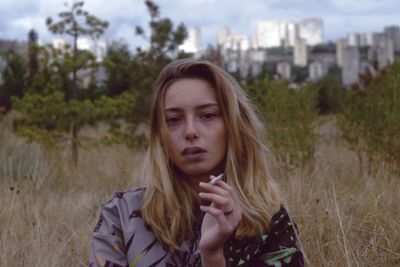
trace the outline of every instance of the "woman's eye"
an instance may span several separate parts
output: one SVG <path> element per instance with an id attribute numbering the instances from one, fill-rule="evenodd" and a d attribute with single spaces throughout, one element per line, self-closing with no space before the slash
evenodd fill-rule
<path id="1" fill-rule="evenodd" d="M 206 113 L 201 116 L 201 117 L 206 120 L 211 120 L 215 118 L 216 116 L 216 114 L 212 113 Z"/>
<path id="2" fill-rule="evenodd" d="M 180 118 L 176 117 L 170 117 L 172 118 L 167 118 L 166 121 L 167 125 L 173 125 L 179 122 L 180 120 Z"/>

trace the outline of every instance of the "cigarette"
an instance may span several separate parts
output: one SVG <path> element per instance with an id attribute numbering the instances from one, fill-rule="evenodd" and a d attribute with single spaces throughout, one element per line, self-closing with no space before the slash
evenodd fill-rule
<path id="1" fill-rule="evenodd" d="M 214 185 L 223 178 L 224 174 L 224 173 L 221 174 L 217 176 L 218 177 L 212 176 L 212 179 L 209 183 L 213 185 Z"/>

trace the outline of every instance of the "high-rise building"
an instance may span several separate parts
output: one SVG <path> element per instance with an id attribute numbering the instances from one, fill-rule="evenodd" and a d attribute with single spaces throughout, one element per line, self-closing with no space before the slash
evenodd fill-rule
<path id="1" fill-rule="evenodd" d="M 394 46 L 392 41 L 390 40 L 389 40 L 386 46 L 381 47 L 377 48 L 376 49 L 378 56 L 378 62 L 379 66 L 383 68 L 390 64 L 392 64 L 394 61 Z"/>
<path id="2" fill-rule="evenodd" d="M 231 34 L 230 28 L 226 26 L 222 27 L 220 27 L 217 32 L 217 44 L 218 46 L 222 46 L 227 42 L 228 38 Z"/>
<path id="3" fill-rule="evenodd" d="M 85 37 L 79 37 L 77 41 L 77 46 L 78 50 L 83 50 L 92 51 L 94 47 L 94 41 L 92 39 Z"/>
<path id="4" fill-rule="evenodd" d="M 322 78 L 326 73 L 323 63 L 316 61 L 315 61 L 309 64 L 309 80 L 312 81 L 316 81 Z"/>
<path id="5" fill-rule="evenodd" d="M 252 76 L 254 76 L 258 75 L 262 72 L 264 63 L 267 61 L 267 51 L 264 49 L 258 49 L 260 50 L 255 49 L 252 49 L 248 50 L 249 72 Z"/>
<path id="6" fill-rule="evenodd" d="M 251 47 L 256 50 L 260 48 L 258 43 L 258 39 L 257 35 L 253 35 L 252 40 Z"/>
<path id="7" fill-rule="evenodd" d="M 55 38 L 57 39 L 53 39 L 52 44 L 53 48 L 60 51 L 65 52 L 67 52 L 69 48 L 69 46 L 66 40 L 61 38 Z"/>
<path id="8" fill-rule="evenodd" d="M 226 49 L 223 58 L 223 65 L 226 70 L 231 73 L 234 73 L 238 74 L 242 77 L 246 77 L 248 74 L 249 69 L 248 60 L 248 55 L 247 51 L 228 49 Z"/>
<path id="9" fill-rule="evenodd" d="M 301 21 L 298 23 L 299 27 L 299 35 L 300 37 L 305 39 L 308 45 L 312 45 L 312 46 L 323 43 L 323 35 L 324 31 L 323 22 L 321 19 L 308 18 L 310 19 L 305 19 Z"/>
<path id="10" fill-rule="evenodd" d="M 352 46 L 348 46 L 344 48 L 343 53 L 343 61 L 341 74 L 342 78 L 342 84 L 345 86 L 351 86 L 351 85 L 359 82 L 360 64 L 360 55 L 359 48 L 357 47 Z"/>
<path id="11" fill-rule="evenodd" d="M 296 40 L 300 38 L 299 29 L 299 25 L 296 23 L 291 22 L 287 24 L 287 39 L 288 45 L 292 47 L 295 45 L 296 41 Z"/>
<path id="12" fill-rule="evenodd" d="M 179 48 L 180 49 L 187 53 L 191 53 L 196 54 L 200 53 L 202 48 L 201 45 L 201 32 L 200 28 L 196 27 L 188 27 L 187 29 L 188 35 L 186 39 L 183 44 L 180 45 Z"/>
<path id="13" fill-rule="evenodd" d="M 279 62 L 277 65 L 277 72 L 281 79 L 291 80 L 291 64 L 289 62 L 283 61 L 284 62 Z"/>
<path id="14" fill-rule="evenodd" d="M 322 20 L 318 19 L 304 19 L 298 23 L 286 21 L 259 21 L 257 25 L 257 30 L 256 35 L 257 37 L 258 47 L 265 48 L 280 46 L 288 47 L 289 46 L 293 47 L 296 41 L 299 37 L 305 39 L 308 45 L 314 45 L 319 44 L 323 42 L 323 24 Z"/>
<path id="15" fill-rule="evenodd" d="M 400 27 L 398 26 L 389 26 L 384 28 L 384 32 L 393 43 L 395 52 L 396 52 L 400 53 Z"/>
<path id="16" fill-rule="evenodd" d="M 370 55 L 374 53 L 376 53 L 376 58 L 378 61 L 379 67 L 382 68 L 394 62 L 394 56 L 395 52 L 394 43 L 392 39 L 390 38 L 388 34 L 384 33 L 374 33 L 373 36 L 373 44 L 370 50 Z"/>
<path id="17" fill-rule="evenodd" d="M 358 33 L 349 33 L 347 36 L 348 45 L 350 46 L 354 46 L 359 47 L 361 46 L 361 35 Z"/>
<path id="18" fill-rule="evenodd" d="M 85 50 L 89 51 L 95 56 L 97 61 L 100 62 L 103 60 L 107 52 L 107 45 L 105 40 L 103 39 L 98 39 L 94 40 L 86 37 L 82 37 L 77 39 L 77 48 L 80 50 Z"/>
<path id="19" fill-rule="evenodd" d="M 377 47 L 384 43 L 385 41 L 386 35 L 383 33 L 379 33 L 375 32 L 373 33 L 372 34 L 372 45 L 370 46 L 375 47 Z"/>
<path id="20" fill-rule="evenodd" d="M 257 30 L 256 34 L 258 43 L 258 47 L 263 48 L 267 48 L 280 46 L 284 44 L 286 38 L 288 38 L 287 28 L 289 23 L 285 21 L 259 21 L 257 26 Z"/>
<path id="21" fill-rule="evenodd" d="M 299 66 L 303 66 L 301 67 L 307 66 L 308 61 L 308 57 L 307 44 L 305 39 L 303 38 L 298 38 L 296 41 L 294 48 L 294 59 L 293 61 L 294 65 Z"/>
<path id="22" fill-rule="evenodd" d="M 250 45 L 248 36 L 246 35 L 229 35 L 227 39 L 224 46 L 225 49 L 238 50 L 244 51 L 248 49 L 249 49 Z"/>
<path id="23" fill-rule="evenodd" d="M 373 32 L 369 32 L 367 33 L 366 34 L 366 46 L 372 46 L 373 44 L 374 33 Z"/>
<path id="24" fill-rule="evenodd" d="M 371 42 L 370 42 L 368 33 L 360 33 L 360 46 L 362 47 L 366 47 L 372 45 L 369 43 L 373 43 Z"/>
<path id="25" fill-rule="evenodd" d="M 347 47 L 348 43 L 348 42 L 347 38 L 339 38 L 336 43 L 336 59 L 337 65 L 341 67 L 343 64 L 343 52 L 346 47 Z"/>
<path id="26" fill-rule="evenodd" d="M 95 55 L 97 61 L 100 62 L 104 59 L 107 53 L 107 44 L 106 40 L 102 39 L 98 39 L 95 43 L 94 49 L 93 51 Z"/>
<path id="27" fill-rule="evenodd" d="M 242 77 L 246 77 L 248 74 L 248 54 L 247 52 L 249 48 L 249 39 L 247 35 L 230 35 L 225 42 L 221 48 L 222 62 L 224 69 L 231 73 L 238 73 Z"/>
<path id="28" fill-rule="evenodd" d="M 256 35 L 257 37 L 258 47 L 264 48 L 278 46 L 280 45 L 280 41 L 279 28 L 278 22 L 268 21 L 262 21 L 258 22 Z"/>

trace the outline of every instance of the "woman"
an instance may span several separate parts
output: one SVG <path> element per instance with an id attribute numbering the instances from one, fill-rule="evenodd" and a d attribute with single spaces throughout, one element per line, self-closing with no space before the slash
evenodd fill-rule
<path id="1" fill-rule="evenodd" d="M 303 258 L 294 226 L 288 215 L 278 190 L 268 171 L 263 126 L 246 96 L 236 81 L 222 69 L 208 62 L 184 59 L 169 63 L 160 74 L 154 85 L 149 146 L 143 174 L 146 187 L 133 189 L 123 193 L 117 193 L 103 208 L 100 220 L 93 234 L 90 266 L 280 266 L 303 266 Z M 210 183 L 217 175 L 225 179 Z"/>

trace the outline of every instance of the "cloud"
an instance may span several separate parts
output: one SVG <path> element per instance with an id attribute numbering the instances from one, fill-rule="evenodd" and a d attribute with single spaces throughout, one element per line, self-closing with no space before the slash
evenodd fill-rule
<path id="1" fill-rule="evenodd" d="M 337 11 L 336 13 L 344 15 L 344 14 L 351 15 L 358 15 L 362 14 L 367 15 L 374 15 L 378 14 L 383 15 L 390 13 L 391 14 L 395 13 L 396 14 L 400 14 L 400 6 L 398 0 L 370 0 L 356 1 L 340 0 L 336 0 L 332 2 L 334 6 Z"/>
<path id="2" fill-rule="evenodd" d="M 271 0 L 273 1 L 269 1 L 268 7 L 271 9 L 277 10 L 281 10 L 285 11 L 292 10 L 294 11 L 303 13 L 303 12 L 307 13 L 316 11 L 325 13 L 325 12 L 329 10 L 332 11 L 332 1 L 328 0 L 287 0 L 283 1 L 275 0 Z"/>
<path id="3" fill-rule="evenodd" d="M 400 7 L 397 0 L 365 0 L 361 1 L 341 0 L 236 0 L 155 0 L 160 6 L 161 17 L 169 17 L 175 25 L 181 22 L 190 27 L 194 26 L 201 27 L 204 47 L 207 43 L 215 43 L 217 29 L 221 26 L 229 26 L 234 34 L 247 34 L 250 38 L 256 30 L 257 20 L 285 20 L 296 21 L 309 17 L 318 17 L 324 19 L 326 37 L 333 40 L 339 36 L 345 36 L 347 32 L 362 31 L 375 31 L 382 30 L 383 26 L 391 24 L 399 25 Z M 57 14 L 62 11 L 67 10 L 63 3 L 72 1 L 36 0 L 1 0 L 0 5 L 0 37 L 2 38 L 26 40 L 27 32 L 34 27 L 39 33 L 39 38 L 50 41 L 53 36 L 48 31 L 45 25 L 45 17 L 51 17 L 57 20 Z M 124 38 L 126 42 L 132 45 L 143 42 L 140 38 L 134 35 L 134 27 L 138 25 L 147 28 L 149 17 L 143 0 L 85 0 L 84 9 L 103 20 L 109 21 L 110 25 L 105 37 L 119 39 Z"/>

